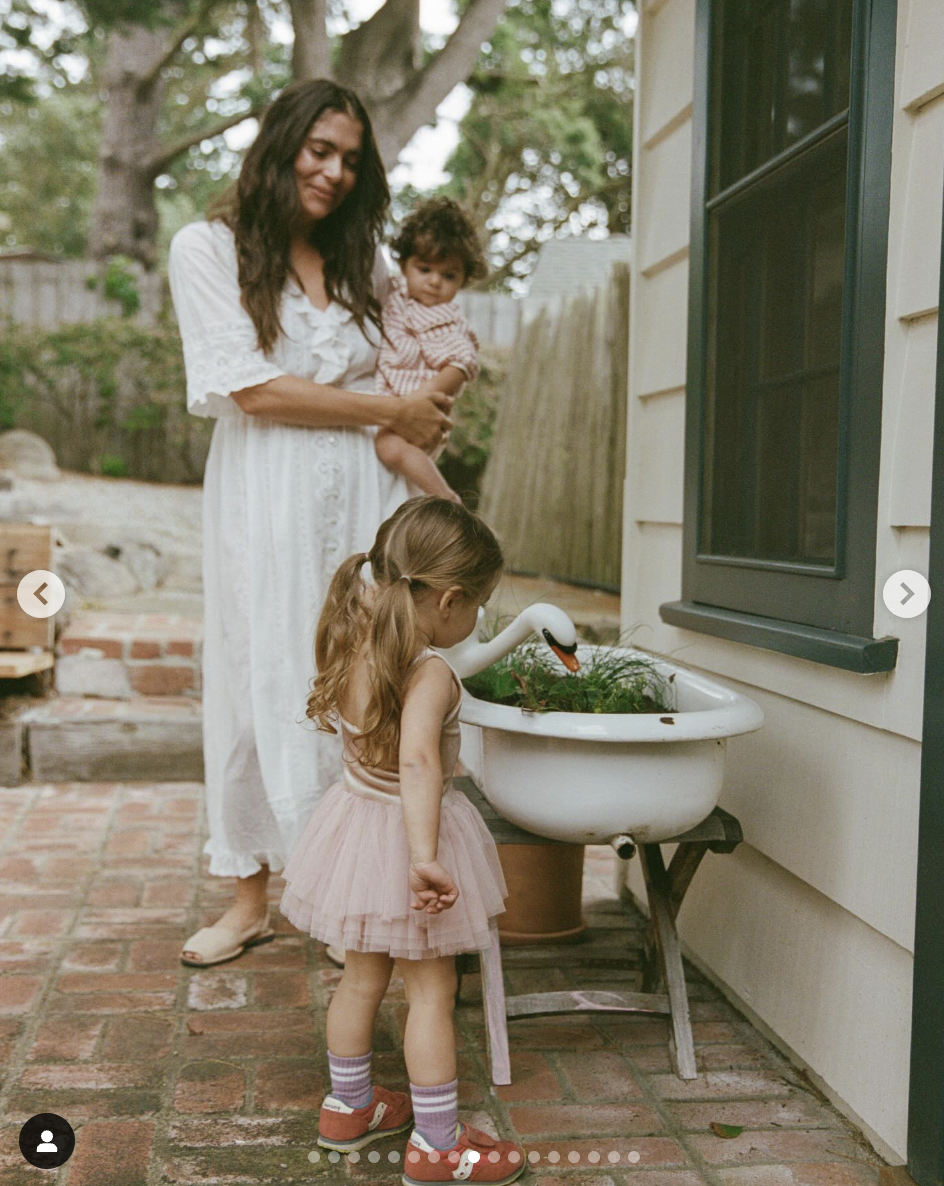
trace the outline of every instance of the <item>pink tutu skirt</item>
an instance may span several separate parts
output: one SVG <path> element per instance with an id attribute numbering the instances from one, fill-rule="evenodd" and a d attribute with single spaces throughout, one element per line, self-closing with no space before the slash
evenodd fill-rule
<path id="1" fill-rule="evenodd" d="M 434 916 L 410 908 L 409 849 L 399 796 L 376 792 L 370 796 L 351 790 L 343 780 L 333 785 L 318 803 L 284 870 L 286 885 L 281 902 L 282 913 L 301 930 L 322 941 L 349 950 L 386 953 L 395 958 L 423 959 L 489 949 L 489 921 L 503 912 L 507 889 L 495 844 L 481 816 L 463 794 L 451 786 L 442 798 L 438 860 L 451 874 L 460 892 L 454 906 Z"/>

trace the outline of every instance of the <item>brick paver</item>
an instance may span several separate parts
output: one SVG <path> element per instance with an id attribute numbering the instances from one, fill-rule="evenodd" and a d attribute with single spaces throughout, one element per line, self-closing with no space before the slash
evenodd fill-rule
<path id="1" fill-rule="evenodd" d="M 403 1137 L 373 1146 L 377 1159 L 314 1160 L 317 1108 L 325 1088 L 324 1010 L 339 976 L 320 948 L 274 915 L 280 938 L 219 969 L 187 970 L 176 960 L 181 940 L 214 916 L 230 887 L 204 875 L 201 789 L 198 784 L 97 784 L 29 785 L 0 793 L 0 1186 L 169 1186 L 199 1183 L 250 1186 L 355 1180 L 399 1182 Z M 670 1072 L 665 1019 L 596 1015 L 526 1019 L 509 1025 L 514 1084 L 495 1089 L 488 1078 L 478 976 L 465 977 L 458 1016 L 460 1098 L 463 1117 L 497 1134 L 523 1137 L 531 1159 L 529 1177 L 551 1186 L 877 1186 L 879 1161 L 860 1138 L 697 973 L 689 969 L 699 1080 L 684 1084 Z M 591 938 L 602 936 L 625 957 L 617 967 L 580 967 L 581 944 L 555 949 L 554 966 L 540 967 L 533 948 L 505 950 L 509 991 L 596 984 L 638 987 L 643 920 L 613 895 L 613 855 L 606 849 L 589 849 L 584 891 Z M 16 1136 L 25 1119 L 42 1110 L 62 1114 L 77 1130 L 76 1153 L 59 1172 L 32 1170 L 19 1156 Z M 407 1086 L 400 1045 L 406 1002 L 396 977 L 381 1012 L 375 1044 L 377 1077 L 394 1088 Z M 740 1136 L 725 1140 L 710 1131 L 713 1122 L 744 1126 Z"/>

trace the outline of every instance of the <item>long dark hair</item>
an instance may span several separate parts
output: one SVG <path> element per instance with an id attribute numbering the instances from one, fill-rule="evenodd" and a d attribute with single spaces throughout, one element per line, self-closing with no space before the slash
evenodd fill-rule
<path id="1" fill-rule="evenodd" d="M 367 319 L 380 331 L 380 307 L 373 291 L 373 265 L 390 198 L 384 169 L 366 110 L 354 92 L 327 79 L 298 82 L 285 89 L 266 111 L 259 133 L 246 154 L 236 186 L 210 208 L 209 217 L 222 220 L 234 233 L 243 304 L 256 327 L 260 350 L 269 351 L 282 331 L 279 312 L 283 288 L 290 271 L 291 229 L 300 210 L 293 164 L 313 124 L 326 112 L 341 112 L 360 122 L 363 132 L 355 187 L 337 208 L 310 228 L 310 240 L 324 259 L 324 279 L 327 296 L 349 310 L 363 333 Z"/>

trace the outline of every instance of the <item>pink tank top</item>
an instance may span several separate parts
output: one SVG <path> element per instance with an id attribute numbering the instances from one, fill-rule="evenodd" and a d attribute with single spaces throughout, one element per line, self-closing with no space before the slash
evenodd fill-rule
<path id="1" fill-rule="evenodd" d="M 348 789 L 369 798 L 398 797 L 400 792 L 399 773 L 362 765 L 357 759 L 356 741 L 361 732 L 340 716 L 341 733 L 344 743 L 344 769 L 343 778 Z M 459 698 L 444 720 L 440 736 L 440 758 L 443 777 L 443 794 L 447 793 L 450 788 L 460 748 L 459 706 L 461 702 L 462 687 L 460 678 L 456 672 L 438 652 L 427 647 L 413 662 L 419 664 L 431 658 L 439 659 L 448 666 L 454 678 Z"/>

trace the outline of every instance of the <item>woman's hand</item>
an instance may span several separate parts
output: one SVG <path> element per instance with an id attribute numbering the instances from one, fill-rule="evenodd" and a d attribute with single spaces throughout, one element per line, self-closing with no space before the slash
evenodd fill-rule
<path id="1" fill-rule="evenodd" d="M 436 861 L 416 863 L 411 861 L 409 872 L 409 882 L 413 897 L 411 908 L 431 914 L 437 914 L 452 907 L 460 894 L 450 874 Z"/>
<path id="2" fill-rule="evenodd" d="M 452 409 L 453 397 L 428 385 L 429 381 L 419 387 L 416 392 L 392 401 L 395 405 L 390 426 L 392 430 L 404 439 L 426 451 L 434 450 L 446 439 L 453 423 L 448 414 Z"/>

